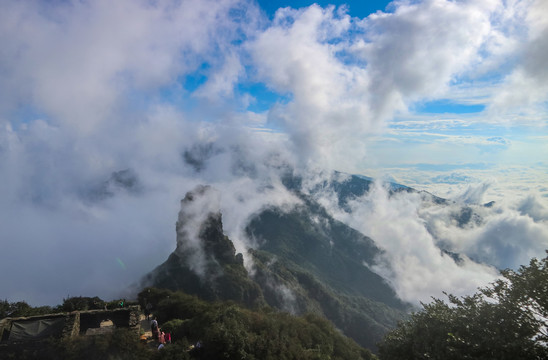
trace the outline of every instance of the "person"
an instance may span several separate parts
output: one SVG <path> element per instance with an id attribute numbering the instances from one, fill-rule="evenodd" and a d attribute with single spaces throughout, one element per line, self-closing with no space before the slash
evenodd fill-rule
<path id="1" fill-rule="evenodd" d="M 158 340 L 159 332 L 158 321 L 157 323 L 156 317 L 153 317 L 153 319 L 151 322 L 151 329 L 152 335 L 154 339 Z"/>
<path id="2" fill-rule="evenodd" d="M 163 331 L 159 331 L 159 334 L 158 339 L 159 343 L 164 344 L 165 344 L 165 333 Z"/>

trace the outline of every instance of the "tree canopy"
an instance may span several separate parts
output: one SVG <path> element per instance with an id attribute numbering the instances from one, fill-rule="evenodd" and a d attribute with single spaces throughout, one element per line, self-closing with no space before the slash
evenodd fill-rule
<path id="1" fill-rule="evenodd" d="M 500 272 L 502 276 L 488 287 L 479 289 L 477 293 L 460 298 L 447 294 L 448 302 L 435 298 L 430 304 L 422 304 L 423 310 L 412 314 L 408 320 L 399 323 L 398 327 L 386 335 L 379 345 L 379 355 L 382 360 L 404 359 L 548 359 L 548 257 L 541 260 L 531 259 L 529 266 L 522 266 L 516 271 L 508 269 Z"/>

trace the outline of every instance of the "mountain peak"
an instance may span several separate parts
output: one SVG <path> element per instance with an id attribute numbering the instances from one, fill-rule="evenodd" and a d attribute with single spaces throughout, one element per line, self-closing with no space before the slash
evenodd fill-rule
<path id="1" fill-rule="evenodd" d="M 210 300 L 226 299 L 249 305 L 263 304 L 262 294 L 257 284 L 250 280 L 247 271 L 243 265 L 243 258 L 242 254 L 237 254 L 232 242 L 223 232 L 222 219 L 220 208 L 220 193 L 211 186 L 199 186 L 187 193 L 181 202 L 181 207 L 176 225 L 177 241 L 177 247 L 167 260 L 145 277 L 144 284 L 175 290 L 181 289 L 188 293 Z"/>
<path id="2" fill-rule="evenodd" d="M 220 193 L 210 186 L 199 185 L 192 191 L 188 192 L 181 201 L 181 206 L 176 224 L 177 242 L 177 248 L 183 251 L 189 247 L 194 247 L 198 245 L 201 233 L 208 222 L 213 219 L 221 223 L 220 200 Z"/>
<path id="3" fill-rule="evenodd" d="M 222 218 L 220 207 L 220 193 L 210 186 L 201 185 L 188 193 L 181 201 L 181 207 L 176 224 L 177 242 L 175 253 L 186 262 L 190 269 L 202 278 L 211 275 L 212 270 L 217 270 L 219 264 L 237 262 L 235 255 L 235 249 L 232 243 L 223 233 Z"/>

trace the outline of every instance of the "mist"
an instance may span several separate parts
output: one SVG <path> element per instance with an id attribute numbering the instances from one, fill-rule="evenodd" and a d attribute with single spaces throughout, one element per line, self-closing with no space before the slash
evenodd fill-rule
<path id="1" fill-rule="evenodd" d="M 129 295 L 125 290 L 166 259 L 178 244 L 175 226 L 185 193 L 202 184 L 216 188 L 225 231 L 251 268 L 246 249 L 258 246 L 244 234 L 249 220 L 267 206 L 289 208 L 299 202 L 283 185 L 280 177 L 290 171 L 302 176 L 306 185 L 330 178 L 332 170 L 368 175 L 368 164 L 382 164 L 385 158 L 373 158 L 370 149 L 379 138 L 396 132 L 389 124 L 411 113 L 416 103 L 453 96 L 456 80 L 480 78 L 504 64 L 500 87 L 481 86 L 474 92 L 484 94 L 486 120 L 489 124 L 514 122 L 542 129 L 547 81 L 539 62 L 547 39 L 541 36 L 548 27 L 542 1 L 501 2 L 395 1 L 392 12 L 378 12 L 362 19 L 352 17 L 345 7 L 282 8 L 269 20 L 256 2 L 243 0 L 127 1 L 78 2 L 4 1 L 0 6 L 0 270 L 5 274 L 0 282 L 0 297 L 13 301 L 25 300 L 33 305 L 58 304 L 67 296 L 98 296 L 108 299 Z M 488 208 L 483 205 L 488 182 L 455 196 L 447 207 L 435 206 L 416 193 L 390 195 L 379 181 L 372 192 L 350 202 L 351 213 L 338 207 L 331 194 L 314 194 L 333 216 L 369 236 L 385 251 L 374 270 L 388 279 L 401 298 L 415 303 L 446 291 L 462 295 L 497 278 L 497 269 L 522 265 L 534 256 L 542 257 L 548 241 L 546 198 L 538 192 L 520 194 Z M 454 214 L 467 205 L 482 219 L 459 227 Z M 528 89 L 529 98 L 517 96 L 507 90 L 513 85 Z M 515 115 L 525 104 L 536 111 L 523 119 Z M 439 248 L 461 255 L 458 262 Z M 513 63 L 503 63 L 510 53 Z"/>
<path id="2" fill-rule="evenodd" d="M 337 195 L 327 191 L 314 195 L 334 217 L 371 237 L 384 252 L 377 260 L 374 270 L 390 282 L 400 298 L 411 303 L 427 302 L 433 297 L 442 297 L 445 291 L 460 296 L 471 294 L 498 278 L 500 269 L 516 269 L 528 263 L 532 257 L 543 258 L 548 247 L 548 224 L 545 218 L 534 218 L 524 211 L 524 207 L 541 213 L 545 210 L 534 195 L 510 204 L 487 204 L 470 201 L 470 193 L 488 189 L 489 184 L 480 184 L 477 189 L 468 189 L 455 198 L 440 204 L 435 202 L 430 194 L 422 192 L 390 192 L 388 183 L 378 179 L 371 190 L 362 196 L 349 201 L 348 208 L 340 207 Z"/>

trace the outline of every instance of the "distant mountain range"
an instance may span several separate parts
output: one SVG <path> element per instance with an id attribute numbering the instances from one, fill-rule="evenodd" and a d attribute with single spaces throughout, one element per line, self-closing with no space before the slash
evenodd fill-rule
<path id="1" fill-rule="evenodd" d="M 400 300 L 386 281 L 370 269 L 381 252 L 373 240 L 330 216 L 324 208 L 308 194 L 327 189 L 336 193 L 341 207 L 345 207 L 349 199 L 363 195 L 370 189 L 373 180 L 366 177 L 336 173 L 332 180 L 317 184 L 317 188 L 306 193 L 302 191 L 302 179 L 288 174 L 283 180 L 284 185 L 300 199 L 301 203 L 290 210 L 271 207 L 265 209 L 250 220 L 245 233 L 259 245 L 254 249 L 248 249 L 253 264 L 249 272 L 244 266 L 242 254 L 236 254 L 233 243 L 223 232 L 222 215 L 216 202 L 216 190 L 208 186 L 201 186 L 186 195 L 182 201 L 177 226 L 177 247 L 167 260 L 143 279 L 143 285 L 184 291 L 206 300 L 231 300 L 252 308 L 268 305 L 274 308 L 296 314 L 311 312 L 323 315 L 344 333 L 366 348 L 374 350 L 381 337 L 409 312 L 411 305 Z M 398 184 L 389 184 L 390 192 L 416 191 Z M 473 216 L 465 211 L 459 222 L 471 221 Z M 446 200 L 424 193 L 434 202 L 443 204 Z"/>

